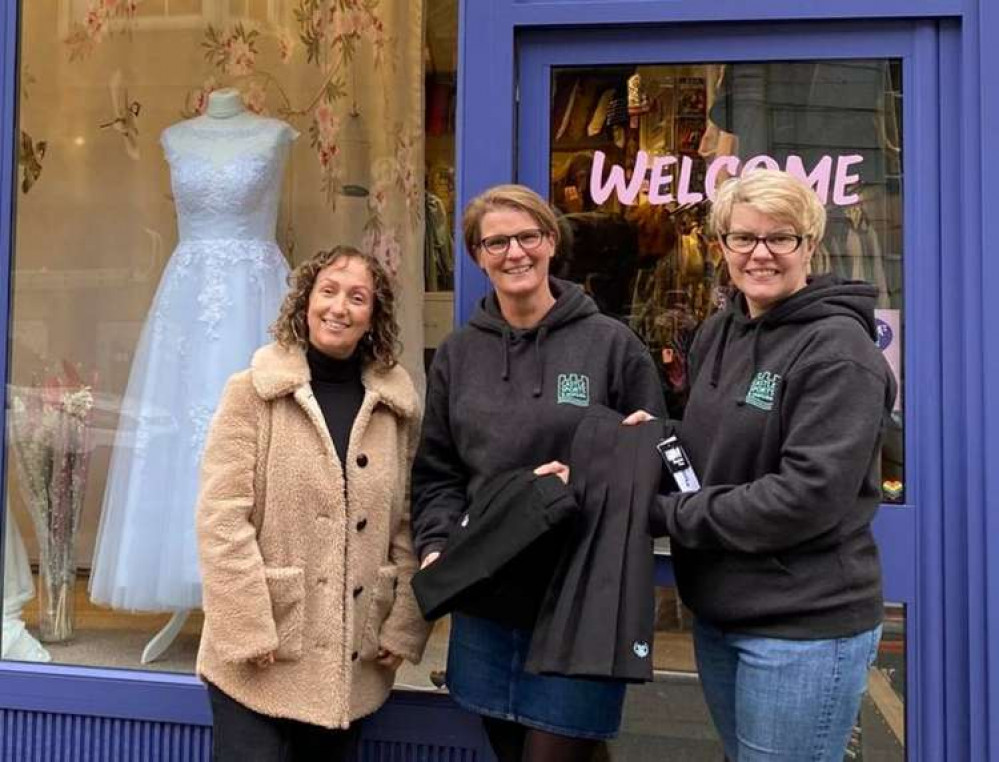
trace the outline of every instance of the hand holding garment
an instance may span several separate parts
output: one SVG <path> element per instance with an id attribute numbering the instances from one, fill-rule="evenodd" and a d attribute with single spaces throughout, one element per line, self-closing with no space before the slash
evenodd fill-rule
<path id="1" fill-rule="evenodd" d="M 544 581 L 551 576 L 565 535 L 562 529 L 579 511 L 570 489 L 556 475 L 538 476 L 526 469 L 518 469 L 494 476 L 486 481 L 468 510 L 455 527 L 440 559 L 414 575 L 413 588 L 424 617 L 431 620 L 456 611 L 526 627 L 532 626 L 545 589 Z"/>

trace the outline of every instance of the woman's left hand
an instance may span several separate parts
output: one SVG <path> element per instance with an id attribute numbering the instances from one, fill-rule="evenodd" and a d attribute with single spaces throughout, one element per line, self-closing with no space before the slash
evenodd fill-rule
<path id="1" fill-rule="evenodd" d="M 635 425 L 653 420 L 656 418 L 646 411 L 640 409 L 630 414 L 622 420 L 622 425 Z"/>
<path id="2" fill-rule="evenodd" d="M 556 460 L 555 460 L 544 464 L 534 469 L 533 473 L 540 476 L 553 474 L 557 476 L 567 485 L 570 474 L 570 467 Z"/>
<path id="3" fill-rule="evenodd" d="M 377 655 L 376 660 L 380 665 L 393 671 L 398 669 L 401 665 L 403 661 L 403 657 L 397 655 L 383 648 L 379 648 Z"/>

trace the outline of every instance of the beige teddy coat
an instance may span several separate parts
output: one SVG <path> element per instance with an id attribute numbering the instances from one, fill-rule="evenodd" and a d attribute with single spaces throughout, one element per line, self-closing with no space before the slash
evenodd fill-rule
<path id="1" fill-rule="evenodd" d="M 205 619 L 197 664 L 198 674 L 244 705 L 265 715 L 290 718 L 330 728 L 342 728 L 382 706 L 392 687 L 395 672 L 374 661 L 379 647 L 418 663 L 429 632 L 416 604 L 409 581 L 417 565 L 411 543 L 408 498 L 409 471 L 419 431 L 419 401 L 407 373 L 399 366 L 383 373 L 367 366 L 362 375 L 365 395 L 351 431 L 346 462 L 347 490 L 338 457 L 312 389 L 304 351 L 269 344 L 256 352 L 250 368 L 230 378 L 212 423 L 203 457 L 197 521 Z M 274 651 L 275 664 L 261 668 L 251 661 Z"/>

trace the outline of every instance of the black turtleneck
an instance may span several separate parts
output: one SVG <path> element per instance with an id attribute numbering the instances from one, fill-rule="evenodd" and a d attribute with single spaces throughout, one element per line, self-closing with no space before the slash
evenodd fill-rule
<path id="1" fill-rule="evenodd" d="M 345 466 L 350 434 L 354 421 L 362 403 L 365 391 L 361 379 L 361 353 L 355 352 L 349 359 L 341 360 L 324 354 L 310 345 L 307 350 L 306 356 L 311 376 L 311 386 L 322 413 L 345 474 Z"/>

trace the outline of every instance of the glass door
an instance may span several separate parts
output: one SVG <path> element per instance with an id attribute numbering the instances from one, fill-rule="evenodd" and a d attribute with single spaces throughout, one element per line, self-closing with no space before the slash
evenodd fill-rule
<path id="1" fill-rule="evenodd" d="M 913 65 L 921 44 L 913 26 L 887 25 L 877 33 L 792 26 L 764 32 L 719 28 L 618 29 L 596 32 L 531 32 L 518 39 L 518 180 L 537 189 L 560 212 L 566 241 L 555 260 L 553 274 L 581 283 L 603 311 L 630 326 L 646 345 L 658 368 L 671 415 L 681 418 L 688 393 L 687 352 L 698 325 L 725 304 L 730 280 L 719 248 L 707 233 L 707 213 L 716 189 L 728 178 L 756 167 L 780 168 L 797 174 L 816 189 L 828 209 L 828 229 L 811 269 L 876 284 L 879 344 L 904 391 L 907 274 L 914 267 L 921 226 L 912 212 L 920 184 L 906 174 L 906 157 L 924 137 L 906 126 L 914 99 L 924 99 L 932 85 L 917 79 Z M 913 495 L 908 477 L 914 465 L 906 459 L 906 394 L 898 397 L 883 451 L 883 503 L 879 525 L 886 581 L 885 637 L 847 758 L 905 760 L 907 617 L 914 586 Z M 685 748 L 693 759 L 716 759 L 720 749 L 699 693 L 690 634 L 691 616 L 672 587 L 668 541 L 658 544 L 660 586 L 657 590 L 656 683 L 631 691 L 623 735 L 616 743 L 620 759 L 644 759 Z M 932 247 L 921 247 L 922 256 L 935 256 Z"/>

